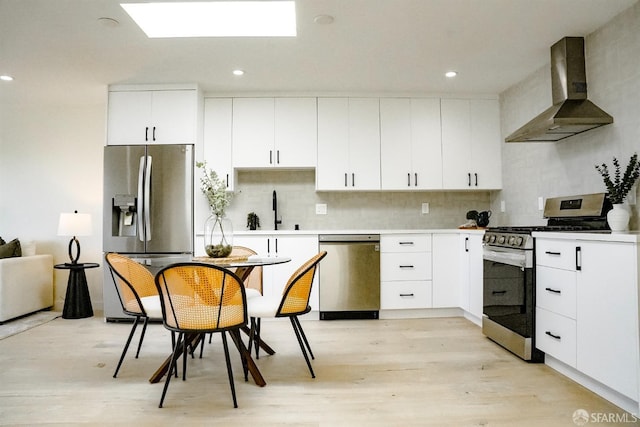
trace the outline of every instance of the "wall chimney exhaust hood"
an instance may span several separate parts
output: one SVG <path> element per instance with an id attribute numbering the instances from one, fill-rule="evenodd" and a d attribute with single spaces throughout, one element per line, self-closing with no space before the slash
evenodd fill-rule
<path id="1" fill-rule="evenodd" d="M 505 142 L 549 142 L 558 141 L 598 127 L 613 123 L 613 117 L 608 114 L 587 99 L 587 89 L 584 50 L 584 37 L 565 37 L 551 46 L 551 66 L 552 94 L 553 106 L 548 109 L 507 137 Z"/>

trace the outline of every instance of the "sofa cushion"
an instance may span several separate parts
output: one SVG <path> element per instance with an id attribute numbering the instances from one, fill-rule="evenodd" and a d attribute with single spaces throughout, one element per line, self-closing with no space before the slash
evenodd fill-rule
<path id="1" fill-rule="evenodd" d="M 8 243 L 2 244 L 0 246 L 0 258 L 19 257 L 22 255 L 20 243 L 18 239 L 14 239 Z"/>
<path id="2" fill-rule="evenodd" d="M 34 240 L 29 240 L 27 241 L 21 241 L 20 244 L 22 255 L 20 255 L 24 257 L 37 255 L 36 254 L 36 241 Z"/>
<path id="3" fill-rule="evenodd" d="M 1 238 L 3 237 L 0 237 L 0 245 L 3 245 L 7 243 Z"/>

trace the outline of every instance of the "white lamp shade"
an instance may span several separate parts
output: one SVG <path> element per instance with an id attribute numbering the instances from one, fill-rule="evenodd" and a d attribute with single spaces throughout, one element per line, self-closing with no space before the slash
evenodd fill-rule
<path id="1" fill-rule="evenodd" d="M 92 233 L 92 222 L 90 214 L 70 213 L 61 213 L 59 218 L 58 233 L 59 236 L 90 236 Z"/>

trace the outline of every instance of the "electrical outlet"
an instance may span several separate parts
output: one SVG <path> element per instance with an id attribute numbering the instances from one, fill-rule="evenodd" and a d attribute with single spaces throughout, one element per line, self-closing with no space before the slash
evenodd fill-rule
<path id="1" fill-rule="evenodd" d="M 424 214 L 428 214 L 429 212 L 429 203 L 422 203 L 421 208 L 421 213 Z"/>
<path id="2" fill-rule="evenodd" d="M 502 212 L 506 212 L 506 204 L 504 200 L 501 200 L 500 205 L 500 211 Z"/>
<path id="3" fill-rule="evenodd" d="M 543 211 L 544 209 L 544 201 L 543 197 L 538 197 L 538 209 L 539 211 Z"/>
<path id="4" fill-rule="evenodd" d="M 319 215 L 326 215 L 327 213 L 327 205 L 325 204 L 316 204 L 316 214 Z"/>

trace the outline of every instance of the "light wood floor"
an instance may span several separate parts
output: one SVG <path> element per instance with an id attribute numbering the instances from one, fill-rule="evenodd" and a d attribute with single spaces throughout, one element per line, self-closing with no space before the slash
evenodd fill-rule
<path id="1" fill-rule="evenodd" d="M 620 409 L 542 364 L 527 364 L 484 337 L 478 327 L 461 318 L 402 320 L 332 321 L 302 321 L 315 353 L 316 380 L 310 377 L 287 319 L 263 322 L 263 338 L 278 351 L 274 356 L 261 357 L 258 363 L 268 383 L 263 389 L 244 381 L 237 351 L 232 353 L 239 409 L 233 409 L 219 337 L 205 347 L 204 359 L 189 360 L 188 381 L 175 380 L 171 383 L 163 409 L 157 408 L 163 384 L 150 384 L 147 379 L 170 351 L 170 335 L 160 324 L 150 325 L 139 360 L 128 355 L 117 379 L 111 378 L 130 325 L 120 323 L 105 323 L 101 317 L 73 320 L 58 319 L 0 342 L 0 425 L 137 425 L 327 426 L 576 426 L 571 417 L 578 408 L 589 412 L 624 413 Z"/>

